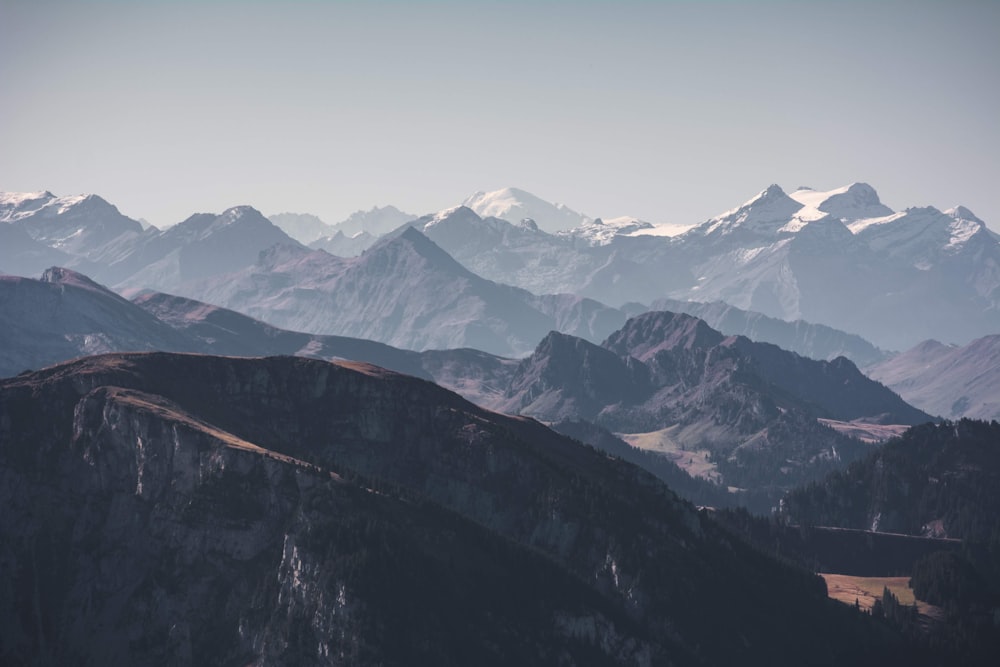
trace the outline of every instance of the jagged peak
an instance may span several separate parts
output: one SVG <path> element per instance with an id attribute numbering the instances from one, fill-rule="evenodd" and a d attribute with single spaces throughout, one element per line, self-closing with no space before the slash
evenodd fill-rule
<path id="1" fill-rule="evenodd" d="M 647 359 L 660 350 L 677 348 L 690 349 L 712 347 L 721 343 L 725 337 L 699 318 L 687 314 L 668 311 L 652 311 L 629 319 L 623 327 L 609 337 L 602 346 L 621 354 L 627 354 L 642 360 Z"/>
<path id="2" fill-rule="evenodd" d="M 167 229 L 164 233 L 173 236 L 192 236 L 196 238 L 205 238 L 215 233 L 228 228 L 232 228 L 242 232 L 244 227 L 270 229 L 294 243 L 292 239 L 282 232 L 279 227 L 263 215 L 260 211 L 249 205 L 238 205 L 226 209 L 221 214 L 209 213 L 197 213 L 190 216 L 182 222 Z"/>
<path id="3" fill-rule="evenodd" d="M 411 225 L 405 225 L 395 231 L 383 236 L 373 245 L 362 253 L 359 259 L 373 262 L 372 258 L 389 256 L 399 257 L 401 252 L 408 253 L 421 257 L 437 270 L 443 270 L 462 277 L 471 277 L 475 276 L 459 263 L 454 258 L 418 229 Z"/>
<path id="4" fill-rule="evenodd" d="M 706 235 L 718 233 L 728 234 L 738 229 L 747 229 L 757 233 L 772 234 L 780 231 L 804 205 L 791 198 L 776 184 L 772 184 L 738 207 L 709 220 L 692 231 Z"/>

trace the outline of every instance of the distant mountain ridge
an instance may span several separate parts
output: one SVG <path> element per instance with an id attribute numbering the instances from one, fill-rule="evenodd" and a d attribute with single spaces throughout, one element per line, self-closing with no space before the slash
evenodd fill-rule
<path id="1" fill-rule="evenodd" d="M 124 350 L 161 350 L 247 356 L 285 355 L 362 361 L 436 382 L 487 408 L 510 412 L 521 412 L 551 421 L 584 419 L 627 432 L 669 429 L 671 440 L 696 449 L 707 446 L 732 458 L 717 462 L 730 481 L 756 489 L 753 496 L 727 497 L 727 503 L 763 503 L 777 492 L 757 489 L 782 478 L 795 479 L 842 465 L 868 448 L 817 424 L 817 416 L 849 421 L 860 417 L 906 423 L 925 417 L 861 376 L 844 358 L 831 363 L 806 359 L 771 346 L 722 335 L 694 317 L 669 313 L 651 313 L 631 320 L 601 346 L 555 331 L 545 336 L 530 358 L 519 361 L 469 349 L 410 351 L 364 339 L 286 331 L 227 309 L 175 295 L 146 291 L 129 302 L 72 270 L 52 268 L 43 281 L 12 277 L 0 279 L 1 323 L 0 377 L 46 366 L 83 355 Z M 672 461 L 654 452 L 635 452 L 623 443 L 599 436 L 593 444 L 623 454 L 667 480 L 687 478 Z M 768 460 L 778 455 L 800 463 L 779 473 L 776 467 L 748 468 L 746 462 Z M 689 491 L 708 499 L 707 490 L 691 481 Z M 810 443 L 803 452 L 795 448 L 802 439 Z M 594 434 L 585 428 L 574 433 Z"/>
<path id="2" fill-rule="evenodd" d="M 540 229 L 548 233 L 572 229 L 592 222 L 592 218 L 576 212 L 561 204 L 552 204 L 520 189 L 510 187 L 490 192 L 476 192 L 461 203 L 484 218 L 494 217 L 516 224 L 520 223 L 524 220 L 530 220 Z"/>
<path id="3" fill-rule="evenodd" d="M 1000 330 L 1000 238 L 969 210 L 959 206 L 942 211 L 929 206 L 892 213 L 869 184 L 857 183 L 825 192 L 803 188 L 788 194 L 774 184 L 741 205 L 671 238 L 628 218 L 614 225 L 605 225 L 512 188 L 478 195 L 467 201 L 487 218 L 465 205 L 409 222 L 471 271 L 484 278 L 542 294 L 572 294 L 616 307 L 665 299 L 722 303 L 777 319 L 802 320 L 857 334 L 886 350 L 906 349 L 927 338 L 964 343 Z M 217 267 L 199 259 L 198 246 L 208 248 L 203 255 L 219 257 L 217 248 L 242 248 L 243 242 L 191 238 L 185 242 L 121 216 L 109 203 L 92 196 L 58 198 L 50 193 L 0 194 L 0 214 L 10 246 L 0 249 L 0 269 L 31 275 L 54 263 L 78 270 L 118 289 L 150 288 L 175 292 L 183 281 L 249 267 L 260 252 L 277 243 L 297 243 L 272 226 L 274 234 L 248 224 L 241 236 L 252 237 L 236 266 Z M 343 231 L 313 244 L 341 255 L 354 255 L 376 240 Z M 525 212 L 529 201 L 559 218 L 574 217 L 573 228 L 553 235 Z M 361 218 L 388 217 L 387 228 L 407 215 L 388 208 L 361 212 Z M 513 223 L 492 215 L 518 218 Z"/>
<path id="4" fill-rule="evenodd" d="M 742 205 L 674 237 L 611 234 L 595 246 L 586 238 L 567 233 L 557 236 L 513 222 L 478 218 L 453 208 L 422 220 L 422 230 L 463 264 L 484 277 L 507 282 L 537 292 L 572 291 L 615 306 L 631 301 L 650 303 L 660 299 L 718 301 L 779 319 L 808 321 L 859 334 L 884 349 L 904 349 L 927 337 L 964 341 L 1000 329 L 1000 238 L 963 206 L 942 211 L 929 207 L 894 213 L 880 201 L 873 187 L 857 183 L 830 191 L 801 189 L 789 194 L 774 184 Z M 933 319 L 917 316 L 926 307 L 941 313 Z M 484 215 L 494 209 L 481 206 Z"/>
<path id="5" fill-rule="evenodd" d="M 324 252 L 279 246 L 262 253 L 255 265 L 213 281 L 206 281 L 185 291 L 184 295 L 237 310 L 284 328 L 306 332 L 366 338 L 410 349 L 470 347 L 505 356 L 525 355 L 545 333 L 553 329 L 563 329 L 598 340 L 625 321 L 625 314 L 598 303 L 574 297 L 538 297 L 526 291 L 488 281 L 467 270 L 418 230 L 408 227 L 383 238 L 357 258 L 336 258 Z"/>
<path id="6" fill-rule="evenodd" d="M 934 341 L 926 341 L 903 353 L 867 367 L 865 371 L 869 376 L 887 385 L 911 403 L 930 413 L 948 419 L 967 418 L 989 420 L 1000 419 L 1000 335 L 992 335 L 977 339 L 964 346 L 950 346 Z"/>
<path id="7" fill-rule="evenodd" d="M 741 310 L 723 302 L 706 303 L 683 301 L 672 299 L 661 299 L 651 303 L 651 310 L 663 310 L 686 313 L 704 320 L 708 325 L 727 335 L 741 335 L 758 342 L 770 343 L 803 356 L 815 359 L 832 360 L 839 356 L 847 357 L 861 368 L 886 359 L 889 355 L 859 336 L 840 331 L 824 325 L 814 324 L 800 320 L 791 322 L 767 316 L 757 312 Z"/>

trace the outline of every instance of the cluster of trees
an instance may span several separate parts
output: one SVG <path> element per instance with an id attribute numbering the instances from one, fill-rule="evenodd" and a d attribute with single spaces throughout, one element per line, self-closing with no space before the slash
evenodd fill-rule
<path id="1" fill-rule="evenodd" d="M 888 587 L 884 587 L 882 597 L 875 600 L 871 611 L 872 617 L 884 619 L 892 625 L 902 630 L 907 634 L 912 635 L 918 633 L 918 620 L 919 616 L 916 603 L 904 606 Z"/>

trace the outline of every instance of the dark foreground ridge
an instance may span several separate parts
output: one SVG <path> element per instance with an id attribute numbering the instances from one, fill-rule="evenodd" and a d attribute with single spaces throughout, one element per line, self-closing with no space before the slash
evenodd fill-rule
<path id="1" fill-rule="evenodd" d="M 685 503 L 649 474 L 550 431 L 536 422 L 485 411 L 428 382 L 368 365 L 283 357 L 249 359 L 139 352 L 90 357 L 0 382 L 0 664 L 132 664 L 301 665 L 324 664 L 677 664 L 862 664 L 920 660 L 891 629 L 827 599 L 821 579 L 756 552 Z"/>

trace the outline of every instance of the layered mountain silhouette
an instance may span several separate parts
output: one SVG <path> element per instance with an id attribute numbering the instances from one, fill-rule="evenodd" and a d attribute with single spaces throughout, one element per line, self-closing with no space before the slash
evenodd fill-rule
<path id="1" fill-rule="evenodd" d="M 0 573 L 9 585 L 0 599 L 5 664 L 43 657 L 53 662 L 196 663 L 341 661 L 370 663 L 585 664 L 801 664 L 815 659 L 882 661 L 912 654 L 900 639 L 827 599 L 821 580 L 766 557 L 698 513 L 651 476 L 527 420 L 489 413 L 430 383 L 361 364 L 340 364 L 290 357 L 250 359 L 149 353 L 96 356 L 0 382 L 0 489 L 5 499 L 0 521 Z"/>
<path id="2" fill-rule="evenodd" d="M 781 320 L 802 320 L 857 334 L 885 350 L 906 350 L 926 338 L 963 344 L 999 330 L 1000 241 L 972 211 L 960 206 L 942 211 L 928 206 L 895 212 L 882 204 L 871 185 L 857 183 L 830 191 L 800 189 L 788 194 L 775 184 L 734 209 L 672 237 L 628 220 L 611 226 L 580 216 L 573 232 L 548 233 L 535 219 L 514 215 L 531 197 L 513 189 L 481 194 L 461 206 L 413 221 L 413 225 L 470 271 L 486 279 L 543 294 L 572 294 L 623 309 L 664 299 L 721 303 Z M 9 242 L 0 254 L 0 269 L 22 275 L 36 275 L 49 265 L 67 265 L 119 290 L 153 289 L 204 299 L 184 286 L 235 271 L 244 271 L 274 244 L 298 245 L 251 208 L 239 206 L 218 216 L 200 214 L 166 231 L 146 229 L 97 196 L 56 197 L 50 193 L 0 194 L 0 219 Z M 375 243 L 375 235 L 409 216 L 389 207 L 360 213 L 335 228 L 338 232 L 312 243 L 335 254 L 354 255 Z M 421 347 L 416 339 L 405 346 Z"/>
<path id="3" fill-rule="evenodd" d="M 297 241 L 316 249 L 321 249 L 338 256 L 356 256 L 369 247 L 381 236 L 395 230 L 418 216 L 406 213 L 392 206 L 384 206 L 355 212 L 346 219 L 336 224 L 327 224 L 315 215 L 296 213 L 282 213 L 269 216 L 270 220 Z"/>
<path id="4" fill-rule="evenodd" d="M 133 291 L 148 288 L 171 292 L 185 293 L 204 282 L 254 264 L 261 252 L 278 244 L 299 245 L 252 207 L 239 206 L 228 209 L 221 214 L 196 214 L 162 232 L 147 235 L 146 240 L 96 276 L 101 282 L 112 285 L 117 289 Z"/>
<path id="5" fill-rule="evenodd" d="M 192 351 L 190 341 L 167 324 L 118 295 L 95 283 L 84 275 L 65 269 L 55 267 L 46 270 L 40 280 L 13 276 L 0 276 L 0 378 L 86 355 L 117 351 L 163 350 L 168 351 Z"/>
<path id="6" fill-rule="evenodd" d="M 594 246 L 588 241 L 572 236 L 548 234 L 530 220 L 515 223 L 496 217 L 482 217 L 469 207 L 461 206 L 414 220 L 413 225 L 470 270 L 488 279 L 511 284 L 538 293 L 577 293 L 603 302 L 621 305 L 628 301 L 648 303 L 665 295 L 657 273 L 646 269 L 634 260 L 626 257 L 612 244 Z M 654 247 L 662 246 L 668 239 L 649 237 L 644 240 Z"/>
<path id="7" fill-rule="evenodd" d="M 45 271 L 41 280 L 0 275 L 0 343 L 0 377 L 40 368 L 78 357 L 107 352 L 155 350 L 240 356 L 300 355 L 329 359 L 347 359 L 372 363 L 404 373 L 430 379 L 430 375 L 422 368 L 419 354 L 371 341 L 337 336 L 322 336 L 282 330 L 236 312 L 183 297 L 156 292 L 146 292 L 129 301 L 82 275 L 67 269 L 54 267 Z"/>
<path id="8" fill-rule="evenodd" d="M 770 510 L 796 483 L 822 481 L 786 497 L 785 520 L 887 530 L 992 540 L 990 424 L 967 421 L 918 426 L 882 450 L 847 436 L 849 429 L 895 428 L 990 410 L 1000 263 L 999 239 L 967 208 L 889 210 L 866 183 L 830 191 L 766 189 L 748 202 L 675 237 L 635 219 L 594 220 L 512 189 L 473 196 L 463 205 L 415 220 L 391 208 L 360 212 L 306 247 L 248 205 L 194 216 L 168 229 L 147 228 L 96 195 L 0 194 L 0 272 L 0 316 L 0 577 L 0 663 L 241 664 L 336 662 L 360 664 L 775 664 L 922 661 L 894 631 L 826 600 L 822 581 L 768 557 L 772 545 L 754 546 L 680 499 L 663 482 L 703 505 Z M 300 215 L 281 222 L 303 239 L 327 229 Z M 899 356 L 889 352 L 931 337 L 967 346 L 927 342 Z M 858 362 L 890 388 L 862 375 Z"/>
<path id="9" fill-rule="evenodd" d="M 257 262 L 244 270 L 185 289 L 182 294 L 237 310 L 281 327 L 313 333 L 342 335 L 369 339 L 416 350 L 469 347 L 503 355 L 526 354 L 548 330 L 560 329 L 598 341 L 623 323 L 626 314 L 589 300 L 571 296 L 536 296 L 526 291 L 488 281 L 467 270 L 416 229 L 407 227 L 385 238 L 357 258 L 337 258 L 325 252 L 278 245 L 261 254 Z"/>
<path id="10" fill-rule="evenodd" d="M 859 183 L 827 192 L 801 189 L 789 194 L 774 184 L 741 206 L 709 220 L 676 237 L 615 235 L 597 247 L 572 235 L 554 236 L 531 224 L 480 216 L 468 208 L 451 209 L 419 220 L 422 230 L 463 264 L 484 277 L 541 292 L 573 292 L 616 306 L 632 301 L 650 303 L 663 298 L 704 302 L 718 301 L 783 320 L 801 319 L 858 334 L 885 349 L 905 349 L 928 337 L 964 342 L 1000 328 L 996 304 L 1000 279 L 1000 240 L 973 214 L 962 206 L 942 211 L 927 206 L 896 213 L 881 203 L 871 185 Z M 932 319 L 921 314 L 928 311 L 936 313 Z"/>
<path id="11" fill-rule="evenodd" d="M 621 433 L 664 431 L 670 440 L 685 448 L 714 450 L 726 483 L 745 488 L 781 487 L 843 465 L 867 447 L 818 424 L 816 419 L 912 424 L 929 418 L 880 385 L 866 379 L 847 359 L 819 362 L 740 337 L 726 337 L 695 317 L 664 312 L 646 314 L 633 319 L 600 346 L 569 335 L 549 332 L 528 358 L 520 361 L 469 349 L 431 350 L 418 353 L 364 339 L 286 331 L 233 311 L 183 297 L 148 291 L 128 301 L 67 269 L 50 269 L 42 281 L 10 277 L 0 282 L 0 296 L 5 306 L 4 350 L 0 374 L 9 375 L 83 355 L 110 351 L 154 349 L 245 356 L 290 355 L 363 361 L 436 382 L 487 408 L 530 415 L 547 421 L 586 420 Z M 784 456 L 795 465 L 765 465 Z M 659 471 L 668 461 L 649 461 L 649 469 Z"/>

